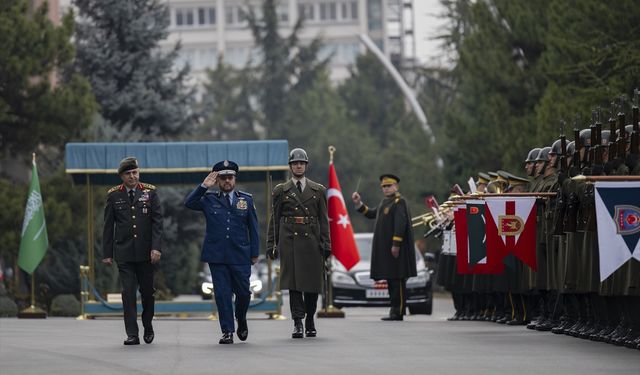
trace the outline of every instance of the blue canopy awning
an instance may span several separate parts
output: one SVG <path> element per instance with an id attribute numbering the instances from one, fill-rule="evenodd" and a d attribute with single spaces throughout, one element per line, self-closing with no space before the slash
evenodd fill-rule
<path id="1" fill-rule="evenodd" d="M 123 158 L 132 156 L 137 158 L 141 169 L 141 180 L 153 184 L 191 184 L 201 182 L 216 162 L 223 160 L 231 160 L 238 163 L 240 171 L 238 177 L 238 182 L 266 181 L 265 173 L 269 172 L 275 180 L 284 179 L 288 168 L 288 142 L 284 140 L 268 140 L 264 141 L 186 142 L 117 143 L 66 143 L 66 172 L 72 176 L 75 183 L 86 184 L 88 180 L 93 184 L 102 185 L 114 185 L 121 182 L 117 174 L 118 165 Z"/>

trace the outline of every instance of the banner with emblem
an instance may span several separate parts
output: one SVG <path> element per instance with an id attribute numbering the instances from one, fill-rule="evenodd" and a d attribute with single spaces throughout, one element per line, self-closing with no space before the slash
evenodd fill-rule
<path id="1" fill-rule="evenodd" d="M 485 214 L 486 222 L 487 247 L 495 249 L 500 258 L 500 263 L 507 255 L 512 254 L 535 271 L 537 267 L 536 260 L 536 215 L 535 197 L 489 197 L 485 198 L 486 206 Z"/>
<path id="2" fill-rule="evenodd" d="M 44 212 L 43 199 L 41 193 L 36 163 L 35 154 L 32 163 L 32 173 L 22 228 L 18 259 L 17 263 L 21 269 L 30 274 L 32 274 L 44 257 L 48 248 L 48 238 Z"/>
<path id="3" fill-rule="evenodd" d="M 640 261 L 640 182 L 603 182 L 595 183 L 595 203 L 597 222 L 599 252 L 600 280 L 603 281 L 629 260 L 633 258 Z"/>

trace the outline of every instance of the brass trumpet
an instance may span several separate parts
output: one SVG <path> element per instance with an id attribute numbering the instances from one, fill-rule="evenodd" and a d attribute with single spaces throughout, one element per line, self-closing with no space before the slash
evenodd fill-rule
<path id="1" fill-rule="evenodd" d="M 427 226 L 432 229 L 438 226 L 439 224 L 438 222 L 439 216 L 432 212 L 428 212 L 426 213 L 412 218 L 412 227 L 416 227 L 422 225 Z M 438 215 L 443 215 L 447 213 L 450 209 L 450 202 L 446 202 L 438 208 Z"/>

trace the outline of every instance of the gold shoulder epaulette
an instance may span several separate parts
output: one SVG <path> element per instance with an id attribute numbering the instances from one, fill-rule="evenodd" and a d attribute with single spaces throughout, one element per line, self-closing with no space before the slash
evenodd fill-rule
<path id="1" fill-rule="evenodd" d="M 155 190 L 156 188 L 156 186 L 151 184 L 145 183 L 141 183 L 142 187 L 145 189 L 151 190 Z"/>
<path id="2" fill-rule="evenodd" d="M 113 187 L 108 190 L 107 194 L 110 194 L 121 189 L 122 185 L 122 184 L 118 185 L 117 185 Z"/>

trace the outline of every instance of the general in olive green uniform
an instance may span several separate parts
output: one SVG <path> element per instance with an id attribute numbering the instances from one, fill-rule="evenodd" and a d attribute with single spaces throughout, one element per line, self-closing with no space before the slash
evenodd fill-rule
<path id="1" fill-rule="evenodd" d="M 139 182 L 139 172 L 137 160 L 133 158 L 126 158 L 121 161 L 118 173 L 124 183 L 109 189 L 104 214 L 103 249 L 103 263 L 111 265 L 115 258 L 122 286 L 122 298 L 125 327 L 127 338 L 124 345 L 139 345 L 136 304 L 136 290 L 139 284 L 142 306 L 142 320 L 144 328 L 144 341 L 150 344 L 154 337 L 152 322 L 154 311 L 154 264 L 160 259 L 163 228 L 161 207 L 155 186 Z"/>
<path id="2" fill-rule="evenodd" d="M 273 214 L 269 224 L 268 235 L 268 256 L 273 259 L 280 256 L 280 288 L 290 290 L 290 305 L 294 326 L 293 338 L 302 338 L 302 319 L 305 318 L 305 333 L 307 337 L 316 337 L 314 318 L 317 306 L 318 294 L 322 291 L 324 259 L 331 254 L 331 244 L 329 231 L 326 188 L 304 176 L 309 159 L 304 149 L 296 148 L 290 152 L 289 163 L 292 174 L 292 179 L 275 187 L 272 192 L 273 206 Z"/>
<path id="3" fill-rule="evenodd" d="M 387 174 L 380 177 L 381 184 L 385 197 L 378 206 L 372 208 L 365 205 L 359 200 L 359 194 L 355 200 L 359 203 L 358 211 L 362 213 L 368 218 L 376 220 L 373 241 L 370 277 L 375 280 L 387 280 L 391 302 L 390 315 L 382 320 L 402 320 L 405 313 L 406 299 L 406 282 L 409 277 L 417 276 L 413 235 L 411 225 L 411 218 L 407 204 L 403 197 L 397 192 L 398 176 Z M 394 191 L 386 189 L 396 189 Z"/>

